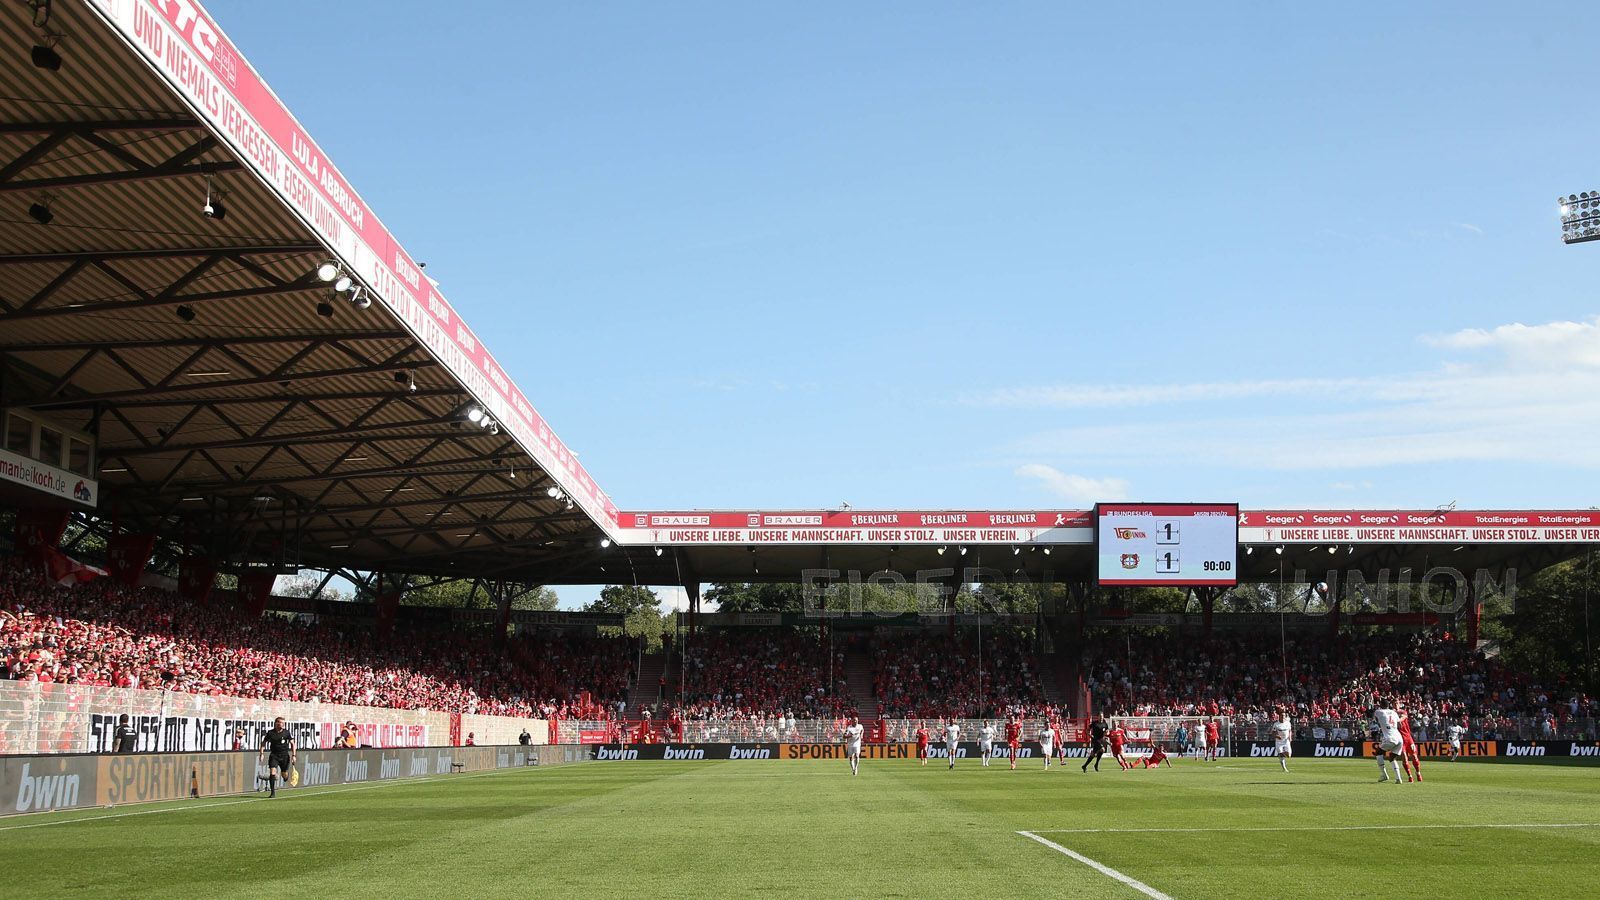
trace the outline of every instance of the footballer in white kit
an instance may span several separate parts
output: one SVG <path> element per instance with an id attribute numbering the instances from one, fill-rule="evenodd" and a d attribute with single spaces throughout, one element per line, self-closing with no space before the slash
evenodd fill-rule
<path id="1" fill-rule="evenodd" d="M 1465 719 L 1460 722 L 1453 723 L 1446 729 L 1451 753 L 1451 759 L 1453 760 L 1459 757 L 1462 749 L 1462 741 L 1466 734 Z"/>
<path id="2" fill-rule="evenodd" d="M 1292 756 L 1291 742 L 1292 730 L 1292 725 L 1289 713 L 1285 710 L 1277 721 L 1272 723 L 1271 730 L 1275 745 L 1275 752 L 1278 756 L 1283 770 L 1287 772 L 1287 759 Z"/>
<path id="3" fill-rule="evenodd" d="M 858 774 L 864 728 L 857 718 L 852 717 L 851 723 L 844 731 L 844 738 L 846 750 L 846 755 L 849 761 L 853 776 Z"/>
<path id="4" fill-rule="evenodd" d="M 1051 759 L 1054 752 L 1054 742 L 1055 738 L 1054 727 L 1047 719 L 1041 726 L 1040 740 L 1042 752 L 1044 759 L 1044 767 L 1048 769 L 1051 763 Z"/>
<path id="5" fill-rule="evenodd" d="M 960 726 L 954 720 L 947 725 L 945 739 L 949 768 L 953 770 L 957 756 L 960 734 Z"/>
<path id="6" fill-rule="evenodd" d="M 987 767 L 992 754 L 995 731 L 991 722 L 986 721 L 980 733 L 980 751 L 981 765 Z"/>
<path id="7" fill-rule="evenodd" d="M 1396 783 L 1402 783 L 1401 756 L 1403 749 L 1403 742 L 1399 729 L 1399 716 L 1390 703 L 1373 709 L 1373 728 L 1376 733 L 1379 752 L 1378 762 L 1382 775 L 1379 781 L 1389 781 L 1389 775 L 1385 763 L 1392 763 Z"/>

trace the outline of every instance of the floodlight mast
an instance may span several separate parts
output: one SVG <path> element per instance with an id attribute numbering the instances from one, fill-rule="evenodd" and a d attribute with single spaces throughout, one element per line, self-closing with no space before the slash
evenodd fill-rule
<path id="1" fill-rule="evenodd" d="M 1574 244 L 1600 240 L 1600 192 L 1589 191 L 1558 198 L 1563 243 Z"/>

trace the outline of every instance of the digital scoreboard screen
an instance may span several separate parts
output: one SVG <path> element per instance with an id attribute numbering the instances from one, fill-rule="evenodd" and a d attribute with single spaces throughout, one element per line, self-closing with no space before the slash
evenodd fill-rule
<path id="1" fill-rule="evenodd" d="M 1097 505 L 1095 512 L 1095 532 L 1099 584 L 1106 586 L 1231 586 L 1237 584 L 1238 504 L 1193 504 L 1106 503 Z"/>

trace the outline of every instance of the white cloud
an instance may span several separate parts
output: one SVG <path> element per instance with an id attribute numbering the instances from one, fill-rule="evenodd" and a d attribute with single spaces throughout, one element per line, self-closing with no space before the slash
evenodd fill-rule
<path id="1" fill-rule="evenodd" d="M 1484 233 L 1483 228 L 1471 223 L 1459 222 L 1454 224 L 1459 228 L 1471 232 L 1478 235 L 1483 235 Z"/>
<path id="2" fill-rule="evenodd" d="M 1424 337 L 1424 344 L 1466 359 L 1442 360 L 1434 370 L 1381 376 L 1130 386 L 1031 387 L 994 392 L 975 400 L 989 406 L 1075 409 L 1098 407 L 1184 406 L 1168 415 L 1152 415 L 1137 424 L 1072 427 L 1034 434 L 1005 448 L 1012 459 L 1030 462 L 1070 458 L 1077 464 L 1125 466 L 1174 463 L 1285 470 L 1341 469 L 1455 461 L 1533 462 L 1588 467 L 1600 465 L 1593 448 L 1600 440 L 1600 318 L 1529 326 L 1519 323 Z M 1232 409 L 1204 409 L 1204 403 L 1272 397 L 1277 402 L 1236 404 Z M 1046 473 L 1029 473 L 1048 482 Z"/>
<path id="3" fill-rule="evenodd" d="M 1091 504 L 1098 501 L 1111 501 L 1127 499 L 1128 493 L 1128 482 L 1118 478 L 1094 478 L 1061 472 L 1053 467 L 1042 463 L 1031 463 L 1016 467 L 1014 474 L 1019 477 L 1038 480 L 1045 489 L 1061 499 L 1073 504 Z"/>
<path id="4" fill-rule="evenodd" d="M 1448 334 L 1425 336 L 1424 342 L 1441 349 L 1475 351 L 1488 350 L 1501 352 L 1506 364 L 1525 369 L 1551 370 L 1572 366 L 1600 369 L 1600 316 L 1594 316 L 1585 321 L 1563 321 L 1531 326 L 1516 322 L 1491 329 L 1466 329 Z"/>

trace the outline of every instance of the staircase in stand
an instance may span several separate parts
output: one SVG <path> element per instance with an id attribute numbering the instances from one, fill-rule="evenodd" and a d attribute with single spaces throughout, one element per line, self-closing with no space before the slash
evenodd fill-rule
<path id="1" fill-rule="evenodd" d="M 658 652 L 644 655 L 641 660 L 638 677 L 629 691 L 626 717 L 631 720 L 641 718 L 647 708 L 657 707 L 661 698 L 660 687 L 666 663 L 665 654 Z"/>
<path id="2" fill-rule="evenodd" d="M 869 722 L 878 719 L 880 714 L 880 705 L 875 695 L 872 657 L 866 648 L 852 648 L 847 654 L 845 661 L 845 676 L 857 713 L 863 722 Z"/>

